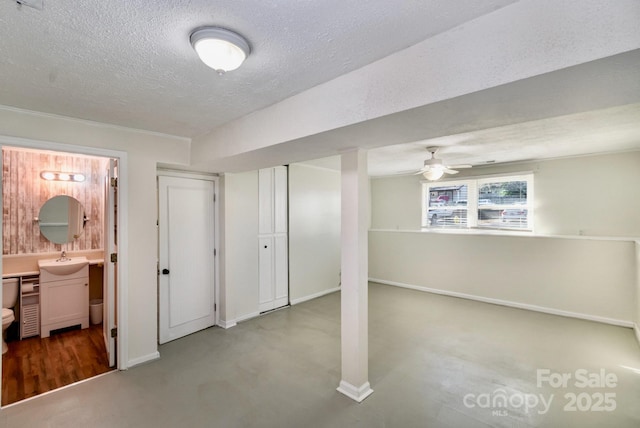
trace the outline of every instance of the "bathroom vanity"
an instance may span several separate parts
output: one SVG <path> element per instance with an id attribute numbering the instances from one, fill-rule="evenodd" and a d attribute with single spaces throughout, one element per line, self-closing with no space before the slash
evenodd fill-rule
<path id="1" fill-rule="evenodd" d="M 63 247 L 58 257 L 52 258 L 56 253 L 37 252 L 26 254 L 3 255 L 3 278 L 18 278 L 20 282 L 19 321 L 20 325 L 20 339 L 36 336 L 49 337 L 52 331 L 80 325 L 82 329 L 89 327 L 90 309 L 90 298 L 102 298 L 102 268 L 104 249 L 76 251 L 68 258 Z M 70 245 L 80 238 L 89 220 L 80 201 L 68 195 L 55 195 L 44 202 L 33 222 L 37 224 L 42 238 L 61 246 Z M 93 293 L 90 284 L 90 264 L 99 265 L 99 276 L 93 268 Z"/>
<path id="2" fill-rule="evenodd" d="M 40 271 L 41 337 L 49 337 L 51 331 L 71 326 L 80 325 L 82 329 L 89 327 L 89 261 L 83 257 L 76 257 L 67 261 L 49 260 L 40 260 L 38 263 Z"/>

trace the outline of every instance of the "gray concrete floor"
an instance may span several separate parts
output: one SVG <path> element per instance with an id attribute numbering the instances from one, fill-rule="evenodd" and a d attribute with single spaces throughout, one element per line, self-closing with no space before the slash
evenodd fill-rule
<path id="1" fill-rule="evenodd" d="M 375 392 L 360 405 L 335 391 L 340 379 L 339 292 L 244 322 L 229 330 L 212 328 L 159 347 L 162 359 L 122 372 L 116 372 L 0 411 L 0 427 L 410 427 L 639 427 L 640 419 L 640 349 L 630 329 L 502 307 L 375 284 L 370 285 L 370 382 Z M 537 369 L 548 369 L 551 376 L 570 374 L 567 386 L 537 385 Z M 584 376 L 598 383 L 602 371 L 617 378 L 615 385 L 578 387 Z M 551 404 L 546 412 L 540 397 Z M 572 407 L 572 393 L 578 399 Z"/>

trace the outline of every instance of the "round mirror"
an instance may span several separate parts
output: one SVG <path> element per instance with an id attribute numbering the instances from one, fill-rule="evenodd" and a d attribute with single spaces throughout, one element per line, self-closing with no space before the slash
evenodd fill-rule
<path id="1" fill-rule="evenodd" d="M 39 212 L 39 222 L 40 232 L 53 243 L 60 244 L 68 243 L 79 237 L 83 232 L 85 220 L 84 210 L 81 203 L 75 198 L 65 195 L 60 195 L 52 198 L 45 202 Z"/>

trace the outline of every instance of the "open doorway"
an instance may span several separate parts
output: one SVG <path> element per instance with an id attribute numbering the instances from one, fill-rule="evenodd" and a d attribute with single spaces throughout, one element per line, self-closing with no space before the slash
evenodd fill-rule
<path id="1" fill-rule="evenodd" d="M 3 329 L 7 345 L 2 357 L 2 407 L 112 370 L 118 365 L 116 359 L 116 279 L 118 222 L 117 159 L 107 157 L 7 146 L 2 148 L 3 171 L 2 176 L 3 207 L 2 234 L 3 264 Z"/>

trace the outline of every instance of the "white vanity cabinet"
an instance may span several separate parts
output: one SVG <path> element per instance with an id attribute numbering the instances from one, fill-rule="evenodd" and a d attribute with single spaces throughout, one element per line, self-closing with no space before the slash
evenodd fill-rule
<path id="1" fill-rule="evenodd" d="M 76 272 L 63 275 L 57 275 L 42 269 L 40 273 L 41 337 L 49 337 L 51 331 L 62 328 L 78 325 L 83 329 L 89 327 L 89 269 L 88 264 Z"/>

